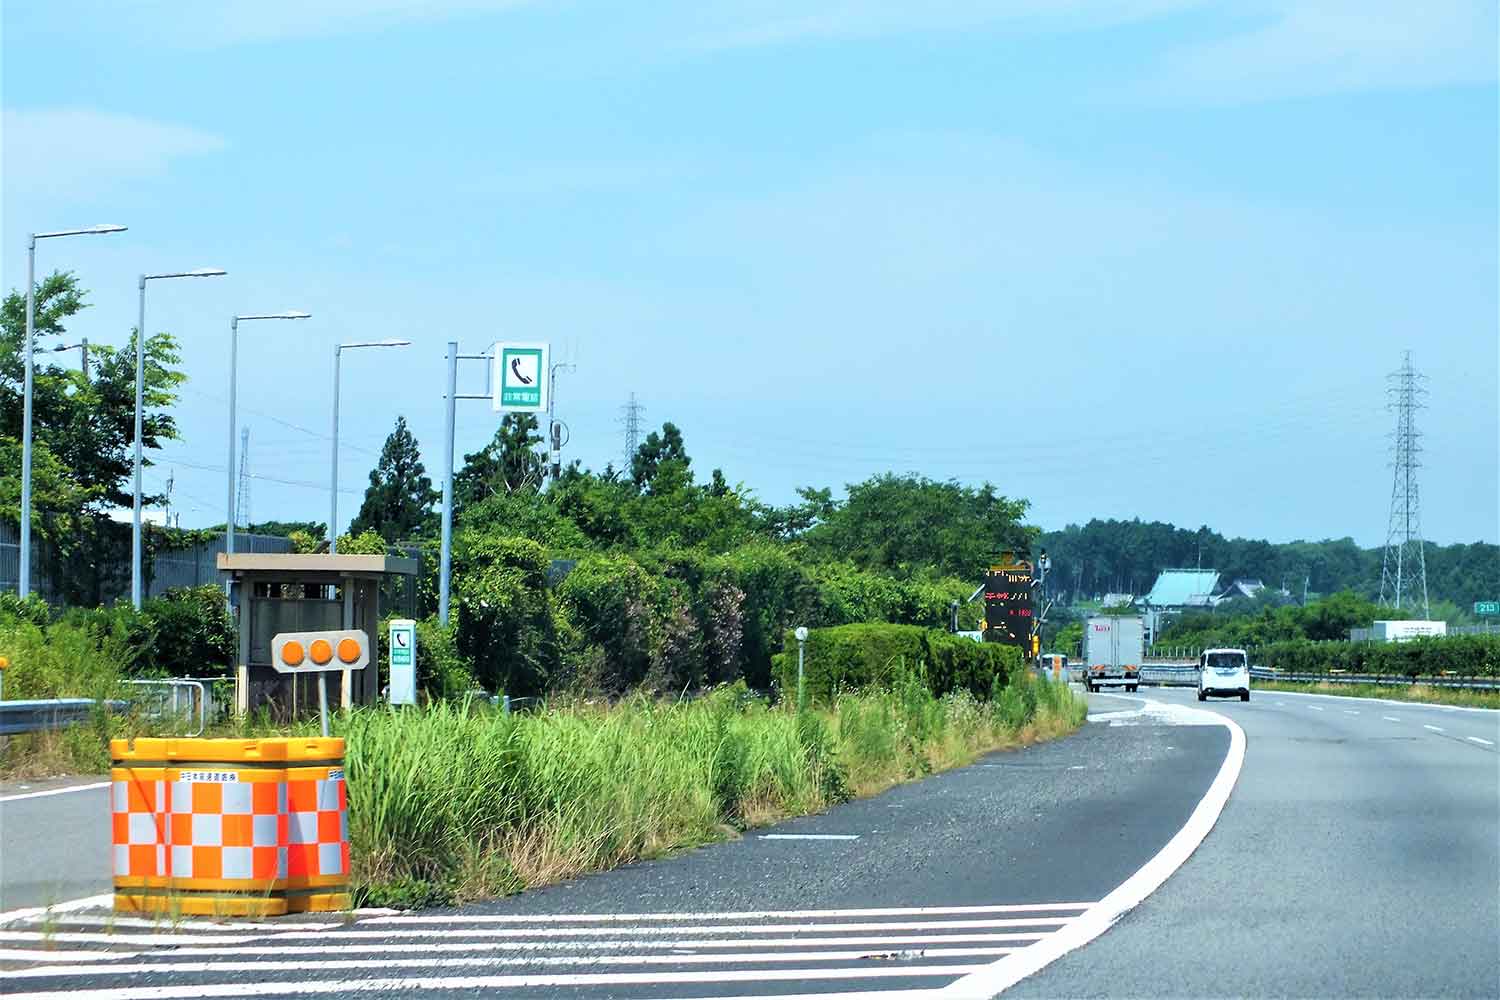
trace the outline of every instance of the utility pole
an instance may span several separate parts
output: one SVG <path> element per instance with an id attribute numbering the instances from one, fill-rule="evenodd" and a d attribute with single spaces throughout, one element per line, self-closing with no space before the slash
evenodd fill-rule
<path id="1" fill-rule="evenodd" d="M 561 467 L 561 451 L 563 444 L 563 426 L 555 419 L 555 381 L 557 372 L 561 369 L 570 373 L 576 371 L 576 365 L 568 362 L 557 362 L 550 365 L 549 376 L 548 407 L 548 427 L 550 476 L 554 483 L 560 477 Z"/>
<path id="2" fill-rule="evenodd" d="M 1396 426 L 1393 436 L 1392 453 L 1393 483 L 1389 509 L 1387 537 L 1383 555 L 1380 604 L 1400 609 L 1404 598 L 1410 608 L 1416 606 L 1419 592 L 1423 617 L 1430 616 L 1425 565 L 1425 550 L 1420 523 L 1420 498 L 1416 470 L 1420 467 L 1421 433 L 1415 426 L 1415 412 L 1425 407 L 1426 377 L 1413 370 L 1410 352 L 1404 354 L 1402 367 L 1387 377 L 1388 408 L 1396 414 Z"/>

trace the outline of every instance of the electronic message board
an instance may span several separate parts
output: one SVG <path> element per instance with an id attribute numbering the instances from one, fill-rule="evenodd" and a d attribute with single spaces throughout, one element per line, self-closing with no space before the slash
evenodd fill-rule
<path id="1" fill-rule="evenodd" d="M 985 620 L 984 641 L 1016 645 L 1029 652 L 1034 619 L 1032 595 L 1033 579 L 1031 564 L 1023 560 L 1014 563 L 992 566 L 985 581 Z"/>

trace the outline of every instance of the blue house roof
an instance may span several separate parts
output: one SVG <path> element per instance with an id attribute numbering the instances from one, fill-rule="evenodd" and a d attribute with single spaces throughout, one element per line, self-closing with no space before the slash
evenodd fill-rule
<path id="1" fill-rule="evenodd" d="M 1153 607 L 1210 607 L 1214 602 L 1214 596 L 1218 588 L 1219 573 L 1215 570 L 1181 569 L 1168 569 L 1161 572 L 1151 590 L 1144 600 Z"/>

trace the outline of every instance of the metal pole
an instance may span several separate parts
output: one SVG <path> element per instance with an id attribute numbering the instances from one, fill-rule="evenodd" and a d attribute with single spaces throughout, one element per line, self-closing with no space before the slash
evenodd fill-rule
<path id="1" fill-rule="evenodd" d="M 336 554 L 337 548 L 338 433 L 339 417 L 339 370 L 341 354 L 341 344 L 334 347 L 334 357 L 331 458 L 330 483 L 329 554 Z"/>
<path id="2" fill-rule="evenodd" d="M 449 625 L 450 609 L 451 541 L 453 502 L 453 465 L 456 407 L 456 388 L 458 343 L 450 341 L 447 345 L 447 375 L 446 416 L 444 433 L 442 506 L 440 572 L 439 613 L 440 623 L 445 626 Z"/>
<path id="3" fill-rule="evenodd" d="M 321 735 L 325 738 L 329 736 L 328 705 L 326 679 L 327 675 L 326 671 L 318 671 L 318 685 L 320 716 Z"/>
<path id="4" fill-rule="evenodd" d="M 23 412 L 23 450 L 20 521 L 18 595 L 22 598 L 28 597 L 30 586 L 31 521 L 30 514 L 31 500 L 33 377 L 34 302 L 34 265 L 36 238 L 33 234 L 28 240 L 28 252 L 25 321 Z"/>
<path id="5" fill-rule="evenodd" d="M 142 274 L 139 279 L 139 308 L 136 338 L 136 367 L 134 433 L 134 466 L 132 544 L 132 605 L 138 611 L 142 605 L 142 532 L 141 514 L 142 500 L 142 426 L 144 361 L 146 276 Z"/>
<path id="6" fill-rule="evenodd" d="M 235 471 L 236 391 L 237 383 L 236 371 L 237 359 L 237 334 L 238 316 L 231 319 L 231 350 L 229 382 L 229 398 L 228 456 L 226 478 L 227 484 L 226 525 L 226 554 L 234 553 L 235 509 L 236 492 Z"/>
<path id="7" fill-rule="evenodd" d="M 798 673 L 798 707 L 799 711 L 803 710 L 805 706 L 804 671 L 804 662 L 805 640 L 799 640 Z"/>

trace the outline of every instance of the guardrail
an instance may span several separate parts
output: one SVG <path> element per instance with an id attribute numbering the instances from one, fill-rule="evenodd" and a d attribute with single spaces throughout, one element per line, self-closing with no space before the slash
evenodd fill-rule
<path id="1" fill-rule="evenodd" d="M 90 721 L 101 704 L 92 698 L 0 701 L 0 735 L 14 735 L 63 728 L 67 726 Z M 102 703 L 105 709 L 111 711 L 123 710 L 128 703 L 122 701 L 107 701 Z"/>
<path id="2" fill-rule="evenodd" d="M 199 736 L 206 727 L 208 707 L 208 694 L 205 684 L 198 679 L 139 679 L 126 681 L 132 686 L 144 689 L 148 694 L 145 710 L 147 715 L 154 720 L 192 718 L 195 701 L 196 705 L 197 727 L 193 731 L 180 734 L 189 738 Z M 132 699 L 133 703 L 140 705 L 140 700 Z"/>
<path id="3" fill-rule="evenodd" d="M 1483 677 L 1443 676 L 1439 677 L 1396 675 L 1335 674 L 1286 672 L 1268 668 L 1252 667 L 1251 672 L 1252 679 L 1270 681 L 1285 681 L 1303 683 L 1362 684 L 1408 687 L 1417 684 L 1425 686 L 1462 689 L 1500 691 L 1500 679 Z"/>

